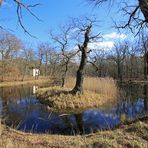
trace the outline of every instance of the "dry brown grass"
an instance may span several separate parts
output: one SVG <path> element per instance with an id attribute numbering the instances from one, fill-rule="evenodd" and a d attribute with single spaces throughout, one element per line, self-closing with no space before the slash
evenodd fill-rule
<path id="1" fill-rule="evenodd" d="M 147 140 L 148 132 L 148 127 L 147 120 L 143 121 L 138 121 L 128 125 L 125 125 L 119 128 L 112 131 L 102 131 L 92 134 L 80 136 L 81 135 L 75 136 L 67 136 L 57 135 L 39 134 L 23 133 L 7 127 L 3 126 L 3 130 L 2 134 L 0 138 L 0 148 L 48 148 L 52 147 L 56 148 L 89 148 L 93 147 L 100 148 L 98 147 L 105 148 L 111 148 L 109 147 L 116 148 L 131 148 L 135 147 L 140 148 L 147 148 L 148 146 L 148 138 Z"/>
<path id="2" fill-rule="evenodd" d="M 26 79 L 23 81 L 12 81 L 2 82 L 0 83 L 0 87 L 11 86 L 17 85 L 28 84 L 35 84 L 49 82 L 50 81 L 51 83 L 51 80 L 49 78 L 45 77 L 40 77 L 39 79 L 31 78 L 33 79 L 29 78 L 31 79 Z"/>
<path id="3" fill-rule="evenodd" d="M 65 88 L 57 87 L 52 87 L 40 89 L 37 94 L 38 97 L 41 103 L 46 104 L 50 110 L 64 110 L 68 111 L 70 110 L 74 111 L 78 110 L 80 111 L 89 108 L 94 108 L 107 104 L 111 104 L 116 101 L 117 97 L 118 91 L 116 83 L 113 79 L 109 78 L 92 78 L 88 77 L 90 78 L 85 78 L 84 83 L 84 94 L 82 95 L 73 95 L 70 93 L 69 93 L 72 88 L 73 88 L 75 83 L 75 79 L 73 78 L 69 78 L 67 81 L 66 86 Z"/>
<path id="4" fill-rule="evenodd" d="M 102 94 L 108 96 L 112 98 L 116 98 L 118 94 L 118 90 L 117 86 L 116 81 L 111 78 L 108 77 L 104 78 L 87 77 L 86 77 L 84 80 L 84 85 L 83 83 L 84 90 L 86 90 L 92 92 L 99 93 L 97 94 Z M 76 79 L 71 77 L 67 79 L 66 83 L 66 87 L 71 88 L 73 88 L 75 84 Z"/>
<path id="5" fill-rule="evenodd" d="M 41 103 L 46 104 L 50 110 L 63 111 L 79 111 L 79 112 L 86 109 L 91 108 L 96 108 L 99 106 L 101 106 L 107 104 L 111 104 L 116 101 L 116 98 L 114 98 L 107 96 L 103 94 L 99 94 L 94 92 L 88 91 L 84 91 L 86 92 L 82 95 L 74 95 L 68 92 L 71 90 L 67 88 L 55 87 L 49 87 L 47 88 L 43 88 L 38 90 L 37 95 L 37 96 Z"/>

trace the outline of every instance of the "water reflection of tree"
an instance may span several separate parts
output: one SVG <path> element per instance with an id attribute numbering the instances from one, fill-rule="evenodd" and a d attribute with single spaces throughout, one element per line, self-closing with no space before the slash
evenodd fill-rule
<path id="1" fill-rule="evenodd" d="M 147 93 L 148 85 L 145 84 L 143 90 L 144 97 L 143 95 L 144 101 L 144 110 L 147 111 L 148 109 L 148 94 Z"/>
<path id="2" fill-rule="evenodd" d="M 78 134 L 83 134 L 84 132 L 83 118 L 83 114 L 81 113 L 77 113 L 79 114 L 75 114 L 76 123 L 77 125 L 77 129 L 76 130 Z"/>
<path id="3" fill-rule="evenodd" d="M 80 134 L 84 134 L 84 130 L 83 117 L 83 113 L 75 113 L 77 114 L 72 114 L 74 115 L 70 116 L 74 118 L 74 121 L 71 120 L 69 115 L 66 115 L 61 118 L 64 122 L 66 129 L 64 129 L 68 131 L 66 132 L 70 132 L 67 134 L 73 134 L 71 135 Z"/>
<path id="4" fill-rule="evenodd" d="M 147 98 L 148 100 L 147 96 L 148 96 L 147 92 L 148 86 L 147 84 L 143 85 L 139 84 L 134 84 L 130 85 L 126 85 L 122 87 L 122 92 L 123 92 L 121 96 L 119 97 L 121 98 L 118 103 L 116 113 L 118 116 L 120 121 L 125 119 L 129 117 L 128 116 L 129 112 L 131 112 L 131 115 L 134 116 L 139 113 L 141 113 L 136 111 L 136 103 L 137 105 L 138 101 L 142 101 L 144 104 L 143 109 L 146 110 L 147 110 L 148 107 Z"/>
<path id="5" fill-rule="evenodd" d="M 3 121 L 5 121 L 7 125 L 11 125 L 13 124 L 14 126 L 19 124 L 20 122 L 24 120 L 24 115 L 25 117 L 27 113 L 33 111 L 33 109 L 31 103 L 30 93 L 32 90 L 32 88 L 30 87 L 24 87 L 22 84 L 21 86 L 9 87 L 4 87 L 0 88 L 0 96 L 2 100 L 2 107 Z M 23 106 L 19 103 L 25 98 Z M 24 111 L 22 107 L 24 107 L 25 110 Z"/>

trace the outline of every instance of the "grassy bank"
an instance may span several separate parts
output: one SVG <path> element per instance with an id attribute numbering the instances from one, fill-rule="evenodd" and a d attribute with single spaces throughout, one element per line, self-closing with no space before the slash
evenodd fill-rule
<path id="1" fill-rule="evenodd" d="M 25 148 L 52 148 L 50 147 L 59 148 L 101 148 L 111 148 L 109 147 L 116 148 L 123 148 L 127 147 L 130 148 L 134 147 L 139 148 L 147 148 L 148 144 L 148 116 L 145 117 L 140 119 L 135 122 L 127 123 L 129 124 L 122 124 L 119 128 L 112 131 L 101 131 L 94 134 L 85 135 L 81 136 L 80 135 L 76 136 L 67 136 L 57 135 L 39 134 L 23 133 L 10 128 L 6 127 L 2 124 L 2 132 L 0 140 L 0 147 L 5 148 L 5 147 L 10 148 L 14 148 L 18 147 Z"/>
<path id="2" fill-rule="evenodd" d="M 66 84 L 66 88 L 56 87 L 52 87 L 40 89 L 37 94 L 38 97 L 41 103 L 48 105 L 50 109 L 59 110 L 71 110 L 80 109 L 80 110 L 88 108 L 92 108 L 104 105 L 105 103 L 109 103 L 108 104 L 116 101 L 117 95 L 118 90 L 116 84 L 114 80 L 107 78 L 108 79 L 102 78 L 104 79 L 94 78 L 86 78 L 84 82 L 84 94 L 82 95 L 73 95 L 70 93 L 69 92 L 72 88 L 74 85 L 74 79 L 70 78 L 67 82 Z"/>
<path id="3" fill-rule="evenodd" d="M 42 78 L 35 79 L 33 78 L 28 80 L 20 81 L 14 81 L 2 82 L 0 83 L 0 87 L 12 86 L 26 84 L 35 84 L 49 82 L 49 80 L 51 83 L 51 80 L 48 79 L 50 78 L 44 77 L 40 77 Z"/>

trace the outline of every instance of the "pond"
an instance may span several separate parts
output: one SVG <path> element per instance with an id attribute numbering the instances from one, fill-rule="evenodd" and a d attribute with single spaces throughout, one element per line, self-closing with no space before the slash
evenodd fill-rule
<path id="1" fill-rule="evenodd" d="M 40 104 L 36 97 L 35 92 L 37 88 L 45 86 L 43 85 L 39 86 L 27 85 L 20 85 L 22 86 L 6 87 L 0 88 L 0 114 L 3 122 L 7 125 L 18 130 L 25 131 L 23 132 L 41 133 L 58 134 L 69 135 L 86 134 L 94 132 L 100 130 L 104 130 L 111 129 L 118 125 L 122 121 L 129 119 L 133 119 L 144 114 L 148 114 L 148 85 L 127 85 L 122 87 L 122 97 L 118 99 L 116 103 L 104 106 L 100 108 L 96 109 L 89 109 L 81 113 L 64 113 L 52 112 L 48 111 L 44 105 Z"/>

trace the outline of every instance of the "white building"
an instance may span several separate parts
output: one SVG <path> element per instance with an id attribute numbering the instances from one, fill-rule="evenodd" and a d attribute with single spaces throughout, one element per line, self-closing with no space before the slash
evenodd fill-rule
<path id="1" fill-rule="evenodd" d="M 33 69 L 33 77 L 36 77 L 40 75 L 40 70 L 38 69 Z"/>

